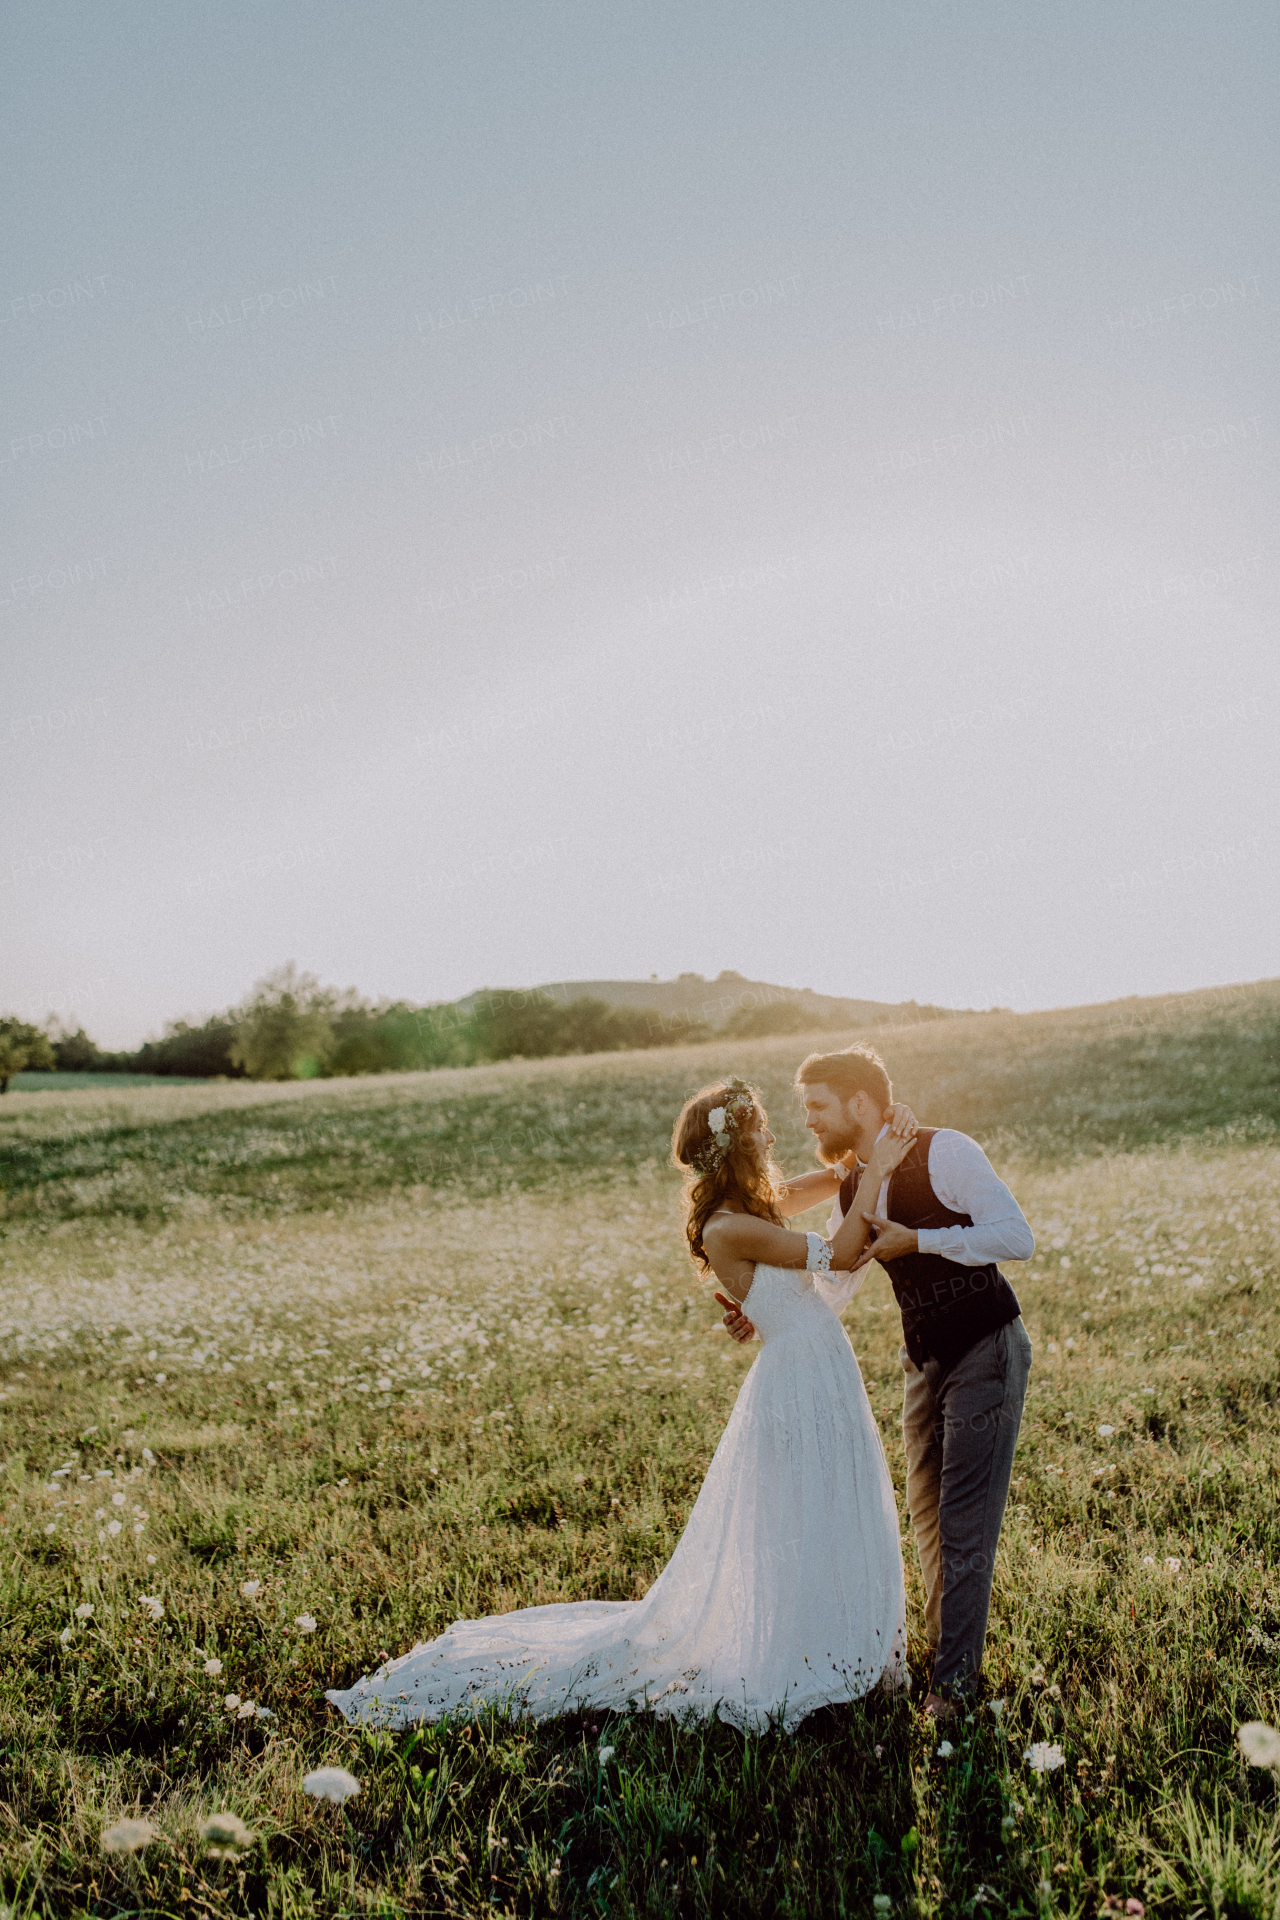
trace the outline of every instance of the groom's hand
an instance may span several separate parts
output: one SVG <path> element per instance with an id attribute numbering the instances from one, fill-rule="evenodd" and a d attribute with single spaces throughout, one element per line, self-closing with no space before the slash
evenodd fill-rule
<path id="1" fill-rule="evenodd" d="M 873 1260 L 892 1260 L 918 1251 L 918 1230 L 904 1227 L 865 1209 L 862 1215 L 873 1229 L 877 1229 L 877 1237 L 871 1242 L 857 1261 L 855 1270 Z"/>
<path id="2" fill-rule="evenodd" d="M 753 1324 L 743 1313 L 738 1303 L 717 1292 L 713 1297 L 727 1310 L 724 1316 L 724 1324 L 731 1336 L 740 1343 L 745 1343 L 755 1338 L 755 1329 Z"/>

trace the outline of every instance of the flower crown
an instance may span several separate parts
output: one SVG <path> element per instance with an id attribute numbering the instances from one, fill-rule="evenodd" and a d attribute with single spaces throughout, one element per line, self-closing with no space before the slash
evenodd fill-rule
<path id="1" fill-rule="evenodd" d="M 756 1098 L 750 1086 L 736 1075 L 727 1083 L 729 1091 L 724 1104 L 711 1109 L 706 1118 L 711 1138 L 708 1144 L 692 1157 L 689 1164 L 700 1176 L 705 1177 L 712 1172 L 727 1158 L 733 1147 L 736 1133 L 744 1121 L 748 1120 L 756 1113 Z"/>

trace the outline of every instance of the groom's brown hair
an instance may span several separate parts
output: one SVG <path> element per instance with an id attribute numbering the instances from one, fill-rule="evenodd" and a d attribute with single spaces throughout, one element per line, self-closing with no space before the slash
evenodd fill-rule
<path id="1" fill-rule="evenodd" d="M 871 1047 L 856 1045 L 837 1052 L 810 1054 L 796 1071 L 795 1084 L 799 1089 L 807 1084 L 826 1083 L 846 1102 L 860 1091 L 866 1092 L 883 1109 L 892 1103 L 892 1086 L 885 1064 Z"/>

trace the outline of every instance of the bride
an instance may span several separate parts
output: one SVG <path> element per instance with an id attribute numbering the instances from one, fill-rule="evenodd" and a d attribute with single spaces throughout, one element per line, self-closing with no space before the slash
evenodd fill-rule
<path id="1" fill-rule="evenodd" d="M 326 1695 L 349 1721 L 396 1728 L 493 1702 L 543 1719 L 568 1712 L 646 1708 L 659 1714 L 717 1715 L 745 1730 L 798 1721 L 819 1706 L 862 1696 L 878 1684 L 905 1686 L 905 1603 L 897 1510 L 879 1434 L 849 1339 L 838 1317 L 866 1276 L 850 1272 L 869 1237 L 862 1209 L 873 1210 L 882 1181 L 908 1151 L 916 1125 L 908 1110 L 897 1107 L 862 1176 L 857 1198 L 832 1242 L 786 1229 L 782 1221 L 828 1197 L 844 1166 L 781 1183 L 770 1156 L 774 1138 L 755 1090 L 736 1079 L 706 1088 L 686 1102 L 673 1131 L 673 1156 L 685 1173 L 686 1236 L 695 1262 L 748 1310 L 764 1348 L 746 1375 L 689 1520 L 668 1564 L 639 1602 L 586 1601 L 539 1606 L 454 1625 L 346 1690 Z"/>

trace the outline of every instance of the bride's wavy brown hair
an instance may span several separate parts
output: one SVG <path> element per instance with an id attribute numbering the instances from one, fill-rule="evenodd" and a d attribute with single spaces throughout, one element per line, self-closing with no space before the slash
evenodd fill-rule
<path id="1" fill-rule="evenodd" d="M 713 1144 L 707 1117 L 714 1108 L 730 1103 L 736 1090 L 725 1083 L 715 1083 L 688 1098 L 673 1128 L 672 1160 L 684 1173 L 685 1230 L 690 1252 L 704 1275 L 711 1266 L 701 1236 L 708 1220 L 718 1208 L 735 1202 L 749 1213 L 779 1225 L 786 1225 L 777 1205 L 778 1171 L 769 1155 L 748 1144 L 741 1122 L 731 1130 L 732 1146 L 710 1171 L 702 1174 L 693 1163 Z M 756 1088 L 751 1089 L 760 1122 L 767 1126 L 767 1114 Z"/>

